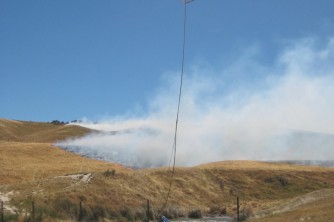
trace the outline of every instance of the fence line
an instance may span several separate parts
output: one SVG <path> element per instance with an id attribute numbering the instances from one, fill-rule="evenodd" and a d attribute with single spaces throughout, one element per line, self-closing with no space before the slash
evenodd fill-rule
<path id="1" fill-rule="evenodd" d="M 0 222 L 4 222 L 3 210 L 4 208 L 4 203 L 1 199 L 0 204 Z"/>

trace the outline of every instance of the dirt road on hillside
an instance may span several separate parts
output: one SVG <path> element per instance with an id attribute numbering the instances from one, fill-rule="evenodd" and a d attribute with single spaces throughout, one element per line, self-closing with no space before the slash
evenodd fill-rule
<path id="1" fill-rule="evenodd" d="M 254 214 L 253 218 L 261 218 L 290 211 L 291 211 L 303 205 L 316 201 L 332 197 L 334 197 L 334 188 L 330 188 L 332 189 L 325 189 L 312 192 L 292 199 L 278 206 L 274 207 L 258 212 Z"/>
<path id="2" fill-rule="evenodd" d="M 13 206 L 11 206 L 9 205 L 10 197 L 11 196 L 14 194 L 14 191 L 10 191 L 12 192 L 4 193 L 0 192 L 0 201 L 2 201 L 4 205 L 3 206 L 3 210 L 4 214 L 6 212 L 13 214 L 16 212 L 17 212 L 17 208 Z"/>

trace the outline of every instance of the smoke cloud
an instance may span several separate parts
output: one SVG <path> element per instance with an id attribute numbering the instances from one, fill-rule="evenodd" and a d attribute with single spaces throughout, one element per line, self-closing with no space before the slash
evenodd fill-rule
<path id="1" fill-rule="evenodd" d="M 255 160 L 334 160 L 334 37 L 324 42 L 313 38 L 306 38 L 297 41 L 288 43 L 276 58 L 273 63 L 269 65 L 261 64 L 261 51 L 256 47 L 248 48 L 232 63 L 221 68 L 214 68 L 207 64 L 192 67 L 186 72 L 182 97 L 177 142 L 177 166 L 190 166 L 208 162 L 231 159 L 236 160 L 244 159 Z M 165 73 L 163 79 L 164 84 L 157 91 L 156 95 L 149 102 L 147 114 L 136 117 L 124 117 L 111 118 L 94 123 L 86 120 L 77 124 L 99 131 L 82 138 L 61 142 L 57 145 L 83 155 L 115 162 L 134 167 L 145 167 L 168 166 L 173 142 L 179 82 L 179 72 Z"/>

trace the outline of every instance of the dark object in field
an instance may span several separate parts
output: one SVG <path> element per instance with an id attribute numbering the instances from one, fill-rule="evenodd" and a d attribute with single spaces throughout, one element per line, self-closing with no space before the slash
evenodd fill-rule
<path id="1" fill-rule="evenodd" d="M 169 222 L 169 220 L 164 216 L 162 216 L 159 220 L 158 222 Z"/>

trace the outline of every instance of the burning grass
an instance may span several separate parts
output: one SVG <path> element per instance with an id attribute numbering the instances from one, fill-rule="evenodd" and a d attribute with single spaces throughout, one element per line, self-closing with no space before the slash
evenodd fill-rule
<path id="1" fill-rule="evenodd" d="M 65 151 L 48 143 L 32 143 L 10 142 L 0 142 L 0 185 L 18 183 L 23 181 L 36 180 L 41 180 L 55 176 L 72 173 L 93 172 L 101 172 L 113 168 L 120 169 L 121 166 L 111 163 L 89 159 L 73 153 Z"/>
<path id="2" fill-rule="evenodd" d="M 59 126 L 41 124 L 2 120 L 0 126 L 7 131 L 0 135 L 0 192 L 5 193 L 14 191 L 9 204 L 16 207 L 21 215 L 15 218 L 19 220 L 26 213 L 31 212 L 31 201 L 34 200 L 37 216 L 45 221 L 64 220 L 75 221 L 79 216 L 79 203 L 82 202 L 82 217 L 89 221 L 105 218 L 121 221 L 145 219 L 146 200 L 150 199 L 152 215 L 157 216 L 167 193 L 170 175 L 170 171 L 165 168 L 132 170 L 124 168 L 116 164 L 89 159 L 53 146 L 49 141 L 56 141 L 65 130 L 70 130 L 69 136 L 80 135 L 76 128 L 67 128 L 63 125 Z M 174 178 L 172 191 L 167 208 L 162 211 L 172 217 L 183 217 L 196 210 L 202 215 L 215 214 L 227 214 L 235 217 L 236 211 L 236 196 L 240 196 L 242 212 L 255 213 L 287 202 L 296 197 L 319 190 L 334 188 L 334 169 L 314 166 L 305 166 L 282 163 L 275 163 L 248 161 L 224 161 L 187 168 L 177 168 Z M 317 211 L 326 208 L 326 216 L 332 207 L 330 200 L 324 199 L 324 202 L 309 203 L 291 212 L 286 212 L 279 216 L 273 216 L 271 221 L 283 221 L 282 217 L 292 217 L 304 214 L 309 211 L 313 221 L 317 218 L 327 218 L 327 216 L 322 217 Z M 24 129 L 30 132 L 22 131 L 21 124 Z M 261 219 L 257 221 L 269 221 Z"/>

